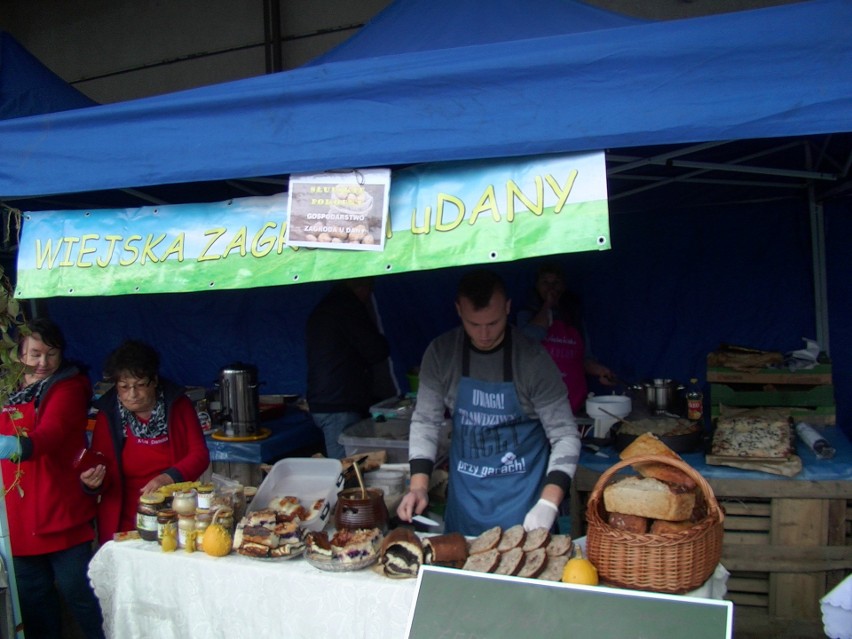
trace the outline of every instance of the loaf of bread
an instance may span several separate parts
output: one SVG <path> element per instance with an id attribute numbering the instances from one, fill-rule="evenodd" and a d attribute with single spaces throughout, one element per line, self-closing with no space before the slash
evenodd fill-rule
<path id="1" fill-rule="evenodd" d="M 650 534 L 660 534 L 675 533 L 687 530 L 695 525 L 692 521 L 676 521 L 655 520 L 652 524 L 650 530 Z"/>
<path id="2" fill-rule="evenodd" d="M 605 487 L 603 495 L 605 507 L 608 513 L 619 513 L 669 521 L 681 521 L 689 519 L 692 514 L 695 503 L 695 492 L 682 487 L 672 485 L 653 478 L 628 477 Z"/>
<path id="3" fill-rule="evenodd" d="M 446 534 L 429 537 L 423 540 L 424 558 L 425 563 L 429 564 L 450 565 L 455 565 L 460 562 L 462 563 L 468 558 L 467 541 L 461 533 L 455 532 Z"/>
<path id="4" fill-rule="evenodd" d="M 683 461 L 681 457 L 670 448 L 655 435 L 651 433 L 643 433 L 621 451 L 620 456 L 621 460 L 628 460 L 633 457 L 648 455 L 657 455 Z M 654 478 L 671 483 L 684 485 L 689 488 L 696 488 L 696 481 L 686 473 L 665 463 L 655 462 L 646 462 L 639 464 L 631 465 L 641 476 Z"/>
<path id="5" fill-rule="evenodd" d="M 615 512 L 609 512 L 607 522 L 612 528 L 640 534 L 644 534 L 648 532 L 649 522 L 648 518 L 640 516 Z"/>

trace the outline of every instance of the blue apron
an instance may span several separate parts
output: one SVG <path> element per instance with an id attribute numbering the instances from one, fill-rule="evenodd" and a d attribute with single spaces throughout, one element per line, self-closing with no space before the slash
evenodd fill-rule
<path id="1" fill-rule="evenodd" d="M 470 359 L 470 345 L 466 338 L 462 359 L 462 372 L 453 419 L 447 504 L 445 522 L 447 532 L 460 532 L 466 535 L 476 535 L 496 525 L 506 528 L 522 522 L 526 514 L 539 498 L 546 472 L 549 454 L 549 444 L 540 421 L 528 419 L 523 412 L 513 381 L 511 340 L 507 331 L 503 346 L 503 382 L 485 382 L 469 377 Z"/>

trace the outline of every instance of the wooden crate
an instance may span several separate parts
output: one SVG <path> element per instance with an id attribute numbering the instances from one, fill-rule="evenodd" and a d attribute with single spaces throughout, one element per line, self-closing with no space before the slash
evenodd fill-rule
<path id="1" fill-rule="evenodd" d="M 733 383 L 783 385 L 832 385 L 832 364 L 818 364 L 814 368 L 805 370 L 791 371 L 784 369 L 760 369 L 748 372 L 724 367 L 707 367 L 707 381 L 713 383 Z"/>
<path id="2" fill-rule="evenodd" d="M 794 420 L 823 425 L 834 425 L 836 421 L 836 412 L 832 379 L 831 364 L 820 364 L 809 370 L 792 372 L 787 370 L 765 369 L 749 372 L 721 367 L 708 367 L 707 376 L 710 387 L 711 419 L 720 416 L 722 406 L 750 408 L 763 407 L 780 407 L 788 409 Z"/>

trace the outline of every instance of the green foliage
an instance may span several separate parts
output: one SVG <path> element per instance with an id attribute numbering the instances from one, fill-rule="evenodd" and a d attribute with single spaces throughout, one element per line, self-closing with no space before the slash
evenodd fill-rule
<path id="1" fill-rule="evenodd" d="M 25 323 L 26 319 L 23 314 L 18 300 L 13 297 L 13 289 L 8 278 L 0 266 L 0 400 L 4 406 L 9 394 L 18 388 L 25 369 L 19 360 L 17 345 L 17 336 L 21 333 L 26 331 Z"/>
<path id="2" fill-rule="evenodd" d="M 21 310 L 18 300 L 14 299 L 11 283 L 0 265 L 0 402 L 5 406 L 11 393 L 17 389 L 24 374 L 24 367 L 18 358 L 17 339 L 18 334 L 27 334 L 26 319 Z M 11 459 L 18 462 L 14 482 L 4 490 L 6 494 L 14 488 L 23 498 L 23 491 L 20 485 L 20 479 L 22 472 L 20 460 Z M 20 412 L 13 412 L 8 415 L 13 423 L 22 416 Z M 17 429 L 19 438 L 27 435 L 22 429 Z"/>

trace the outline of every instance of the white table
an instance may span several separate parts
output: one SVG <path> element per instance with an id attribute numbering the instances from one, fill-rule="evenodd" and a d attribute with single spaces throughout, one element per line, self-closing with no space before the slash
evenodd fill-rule
<path id="1" fill-rule="evenodd" d="M 110 542 L 100 548 L 90 563 L 89 576 L 102 607 L 107 636 L 119 639 L 145 638 L 206 639 L 245 637 L 260 639 L 266 637 L 352 639 L 402 639 L 405 635 L 410 609 L 415 596 L 416 579 L 388 579 L 369 568 L 353 572 L 335 573 L 319 571 L 302 558 L 278 561 L 257 560 L 235 554 L 213 559 L 202 552 L 187 553 L 182 550 L 164 554 L 156 543 L 141 541 Z M 728 573 L 721 564 L 707 582 L 688 596 L 720 599 L 724 597 Z M 585 538 L 576 540 L 582 547 Z"/>
<path id="2" fill-rule="evenodd" d="M 331 573 L 318 570 L 301 558 L 281 561 L 263 561 L 232 554 L 223 558 L 212 558 L 203 553 L 162 552 L 156 543 L 140 541 L 110 542 L 99 549 L 90 564 L 89 576 L 102 607 L 107 636 L 119 639 L 144 638 L 206 639 L 244 637 L 255 639 L 278 637 L 317 639 L 324 637 L 353 639 L 362 637 L 399 639 L 404 636 L 416 583 L 414 579 L 396 580 L 379 575 L 370 568 L 349 573 Z"/>

